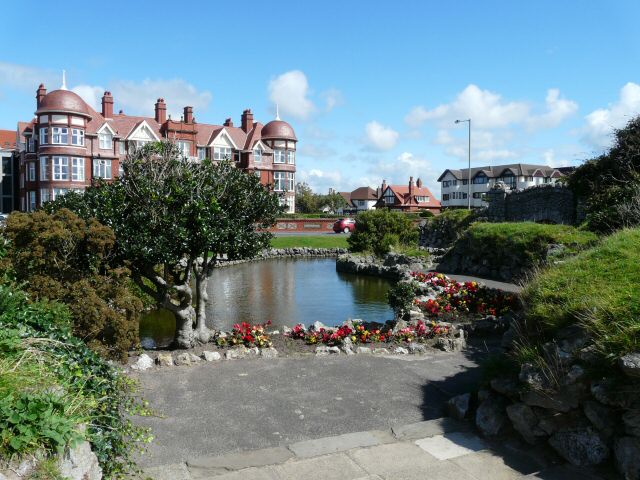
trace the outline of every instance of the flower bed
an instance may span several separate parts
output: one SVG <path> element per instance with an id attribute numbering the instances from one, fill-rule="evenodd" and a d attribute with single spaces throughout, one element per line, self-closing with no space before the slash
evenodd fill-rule
<path id="1" fill-rule="evenodd" d="M 490 315 L 499 316 L 517 308 L 517 295 L 479 285 L 477 282 L 457 282 L 442 274 L 432 272 L 426 273 L 413 272 L 411 276 L 417 282 L 418 290 L 429 293 L 431 298 L 424 299 L 416 298 L 415 303 L 427 316 L 434 318 L 446 317 L 453 320 L 461 315 Z"/>
<path id="2" fill-rule="evenodd" d="M 273 322 L 269 321 L 264 324 L 260 324 L 252 325 L 248 322 L 244 322 L 234 325 L 232 332 L 225 336 L 218 336 L 216 340 L 217 345 L 221 347 L 243 345 L 247 347 L 252 347 L 267 348 L 273 346 L 270 337 L 266 332 L 266 328 Z"/>

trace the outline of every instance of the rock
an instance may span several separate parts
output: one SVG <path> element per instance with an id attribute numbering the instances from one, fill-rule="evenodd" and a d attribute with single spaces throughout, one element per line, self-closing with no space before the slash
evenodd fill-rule
<path id="1" fill-rule="evenodd" d="M 320 331 L 318 330 L 322 329 L 328 330 L 328 327 L 321 322 L 319 321 L 317 321 L 313 323 L 313 329 L 316 331 Z"/>
<path id="2" fill-rule="evenodd" d="M 493 395 L 491 391 L 487 389 L 481 388 L 480 390 L 479 388 L 477 395 L 478 403 L 481 403 Z"/>
<path id="3" fill-rule="evenodd" d="M 200 357 L 192 353 L 189 353 L 189 357 L 191 358 L 192 363 L 199 363 L 203 360 Z"/>
<path id="4" fill-rule="evenodd" d="M 464 394 L 458 395 L 449 399 L 446 406 L 449 414 L 452 417 L 461 420 L 465 418 L 469 410 L 471 396 L 469 392 Z"/>
<path id="5" fill-rule="evenodd" d="M 258 356 L 260 353 L 260 349 L 257 347 L 249 347 L 251 348 L 247 348 L 247 354 L 251 356 Z"/>
<path id="6" fill-rule="evenodd" d="M 340 352 L 340 348 L 336 346 L 317 346 L 315 352 L 316 356 L 324 356 L 332 354 L 339 354 Z"/>
<path id="7" fill-rule="evenodd" d="M 222 358 L 219 352 L 205 351 L 203 351 L 202 354 L 203 358 L 208 362 L 218 361 Z"/>
<path id="8" fill-rule="evenodd" d="M 562 413 L 537 407 L 532 408 L 539 420 L 538 427 L 547 435 L 551 435 L 559 431 L 563 431 L 570 430 L 582 427 L 588 427 L 589 423 L 579 410 L 573 410 L 566 413 Z"/>
<path id="9" fill-rule="evenodd" d="M 371 348 L 369 347 L 358 346 L 356 349 L 356 353 L 359 354 L 371 354 L 372 352 Z"/>
<path id="10" fill-rule="evenodd" d="M 510 349 L 514 342 L 518 337 L 518 333 L 516 328 L 513 323 L 512 323 L 502 336 L 501 347 L 506 349 Z"/>
<path id="11" fill-rule="evenodd" d="M 172 366 L 174 365 L 174 361 L 172 355 L 169 353 L 159 353 L 156 359 L 156 363 L 160 366 L 166 367 L 168 366 Z"/>
<path id="12" fill-rule="evenodd" d="M 529 363 L 523 363 L 520 370 L 518 378 L 519 378 L 520 382 L 524 383 L 534 388 L 539 389 L 546 385 L 546 381 L 541 371 L 536 367 Z"/>
<path id="13" fill-rule="evenodd" d="M 407 322 L 402 319 L 398 318 L 392 330 L 392 332 L 394 335 L 398 333 L 401 329 L 407 328 L 408 325 Z"/>
<path id="14" fill-rule="evenodd" d="M 580 384 L 565 386 L 555 391 L 529 390 L 521 394 L 521 400 L 529 406 L 536 406 L 547 409 L 555 410 L 561 412 L 566 412 L 578 408 L 582 399 L 584 398 L 586 390 L 584 386 Z"/>
<path id="15" fill-rule="evenodd" d="M 615 426 L 617 422 L 616 416 L 612 409 L 594 400 L 586 400 L 583 405 L 584 414 L 598 431 L 608 438 L 614 433 Z"/>
<path id="16" fill-rule="evenodd" d="M 640 410 L 636 409 L 632 409 L 625 412 L 622 416 L 622 420 L 627 434 L 637 436 L 635 437 L 640 437 Z"/>
<path id="17" fill-rule="evenodd" d="M 576 364 L 571 366 L 564 379 L 564 383 L 568 385 L 573 384 L 582 380 L 586 377 L 586 373 L 584 369 L 579 365 Z"/>
<path id="18" fill-rule="evenodd" d="M 102 471 L 96 456 L 92 451 L 90 444 L 86 441 L 82 441 L 76 445 L 74 449 L 68 449 L 58 462 L 58 467 L 61 477 L 71 480 L 102 480 Z"/>
<path id="19" fill-rule="evenodd" d="M 434 345 L 437 348 L 446 352 L 454 352 L 463 350 L 466 346 L 466 341 L 463 330 L 460 330 L 459 335 L 452 337 L 439 337 L 436 341 Z"/>
<path id="20" fill-rule="evenodd" d="M 419 354 L 426 353 L 427 349 L 425 345 L 420 344 L 416 343 L 409 343 L 408 345 L 408 349 L 411 354 Z"/>
<path id="21" fill-rule="evenodd" d="M 405 355 L 409 354 L 409 350 L 403 347 L 397 347 L 394 349 L 394 353 L 396 354 Z"/>
<path id="22" fill-rule="evenodd" d="M 340 348 L 336 346 L 327 347 L 330 354 L 340 354 Z"/>
<path id="23" fill-rule="evenodd" d="M 230 349 L 225 352 L 225 358 L 228 360 L 245 358 L 249 353 L 247 348 L 243 346 L 241 346 L 236 348 Z"/>
<path id="24" fill-rule="evenodd" d="M 626 391 L 616 388 L 615 384 L 610 380 L 606 379 L 592 382 L 590 390 L 594 398 L 603 404 L 616 407 L 628 408 L 631 404 L 633 397 L 629 395 Z"/>
<path id="25" fill-rule="evenodd" d="M 502 432 L 507 424 L 507 418 L 505 414 L 504 402 L 497 398 L 490 396 L 490 397 L 481 402 L 476 412 L 476 418 L 475 416 L 476 425 L 483 435 L 488 436 L 495 436 Z"/>
<path id="26" fill-rule="evenodd" d="M 539 420 L 533 411 L 531 407 L 523 403 L 518 403 L 507 406 L 506 412 L 515 430 L 518 431 L 527 442 L 532 444 L 536 443 L 537 437 L 545 436 L 546 434 L 542 429 L 538 427 Z"/>
<path id="27" fill-rule="evenodd" d="M 291 328 L 287 326 L 283 326 L 282 329 L 282 333 L 285 335 L 290 335 L 292 333 L 292 329 Z"/>
<path id="28" fill-rule="evenodd" d="M 633 437 L 621 437 L 616 440 L 614 444 L 615 462 L 618 470 L 625 480 L 636 480 L 640 479 L 640 439 Z"/>
<path id="29" fill-rule="evenodd" d="M 272 359 L 270 358 L 275 358 L 278 356 L 278 352 L 275 348 L 271 347 L 267 348 L 263 348 L 260 350 L 260 354 L 262 357 Z"/>
<path id="30" fill-rule="evenodd" d="M 389 355 L 390 353 L 388 349 L 386 348 L 374 348 L 372 352 L 375 355 Z"/>
<path id="31" fill-rule="evenodd" d="M 518 396 L 520 391 L 520 385 L 515 378 L 507 377 L 498 377 L 490 380 L 490 385 L 492 389 L 499 393 L 509 397 L 514 398 Z"/>
<path id="32" fill-rule="evenodd" d="M 140 371 L 144 371 L 152 367 L 153 367 L 154 363 L 153 359 L 147 354 L 142 354 L 135 363 L 130 366 L 132 370 Z"/>
<path id="33" fill-rule="evenodd" d="M 560 431 L 553 434 L 549 439 L 549 443 L 561 456 L 574 465 L 581 466 L 597 465 L 603 462 L 608 458 L 610 453 L 609 449 L 600 436 L 597 431 L 590 427 L 571 430 Z"/>
<path id="34" fill-rule="evenodd" d="M 621 370 L 627 375 L 631 377 L 640 377 L 640 353 L 634 353 L 628 354 L 618 359 L 618 364 Z"/>
<path id="35" fill-rule="evenodd" d="M 175 360 L 175 364 L 178 366 L 190 366 L 194 363 L 190 354 L 185 352 L 186 353 L 181 353 L 176 356 Z"/>

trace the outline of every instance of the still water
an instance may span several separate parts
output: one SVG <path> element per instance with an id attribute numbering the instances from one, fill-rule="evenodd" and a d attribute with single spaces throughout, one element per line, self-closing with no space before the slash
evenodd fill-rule
<path id="1" fill-rule="evenodd" d="M 331 326 L 341 323 L 349 317 L 382 322 L 393 318 L 393 314 L 386 301 L 386 293 L 391 284 L 386 280 L 373 277 L 335 272 L 335 259 L 275 259 L 253 262 L 217 269 L 210 278 L 208 290 L 210 302 L 207 313 L 209 326 L 229 331 L 234 324 L 244 321 L 263 324 L 269 320 L 277 327 L 284 325 L 292 326 L 298 323 L 308 325 L 320 321 Z M 155 311 L 144 317 L 140 325 L 140 334 L 143 345 L 147 347 L 168 345 L 174 336 L 175 322 L 171 313 L 164 311 Z"/>

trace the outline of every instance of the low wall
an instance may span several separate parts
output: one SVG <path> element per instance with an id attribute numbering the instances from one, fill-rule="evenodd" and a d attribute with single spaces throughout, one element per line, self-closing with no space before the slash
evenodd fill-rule
<path id="1" fill-rule="evenodd" d="M 567 187 L 562 185 L 542 185 L 519 191 L 509 191 L 499 188 L 495 188 L 486 193 L 486 198 L 489 205 L 482 215 L 492 222 L 503 222 L 507 221 L 516 222 L 530 221 L 572 225 L 576 223 L 576 203 L 573 192 Z"/>
<path id="2" fill-rule="evenodd" d="M 338 219 L 336 218 L 313 218 L 309 219 L 279 218 L 275 226 L 268 229 L 271 233 L 286 232 L 312 232 L 316 231 L 322 233 L 329 231 L 332 231 L 333 225 Z"/>

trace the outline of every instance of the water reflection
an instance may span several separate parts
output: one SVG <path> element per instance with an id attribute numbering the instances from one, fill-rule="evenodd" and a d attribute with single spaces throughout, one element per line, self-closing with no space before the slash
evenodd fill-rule
<path id="1" fill-rule="evenodd" d="M 372 321 L 384 321 L 392 318 L 392 313 L 386 302 L 386 293 L 390 285 L 388 281 L 377 278 L 335 272 L 335 259 L 273 259 L 223 268 L 214 271 L 209 283 L 210 304 L 207 313 L 209 326 L 218 329 L 230 330 L 235 323 L 246 321 L 253 323 L 263 323 L 270 320 L 277 326 L 285 325 L 292 326 L 298 323 L 310 324 L 317 320 L 329 325 L 335 325 L 349 318 L 360 318 Z M 148 342 L 152 339 L 160 345 L 166 345 L 170 340 L 175 329 L 175 322 L 166 320 L 166 311 L 160 319 L 155 312 L 145 318 L 141 324 L 141 338 Z"/>

